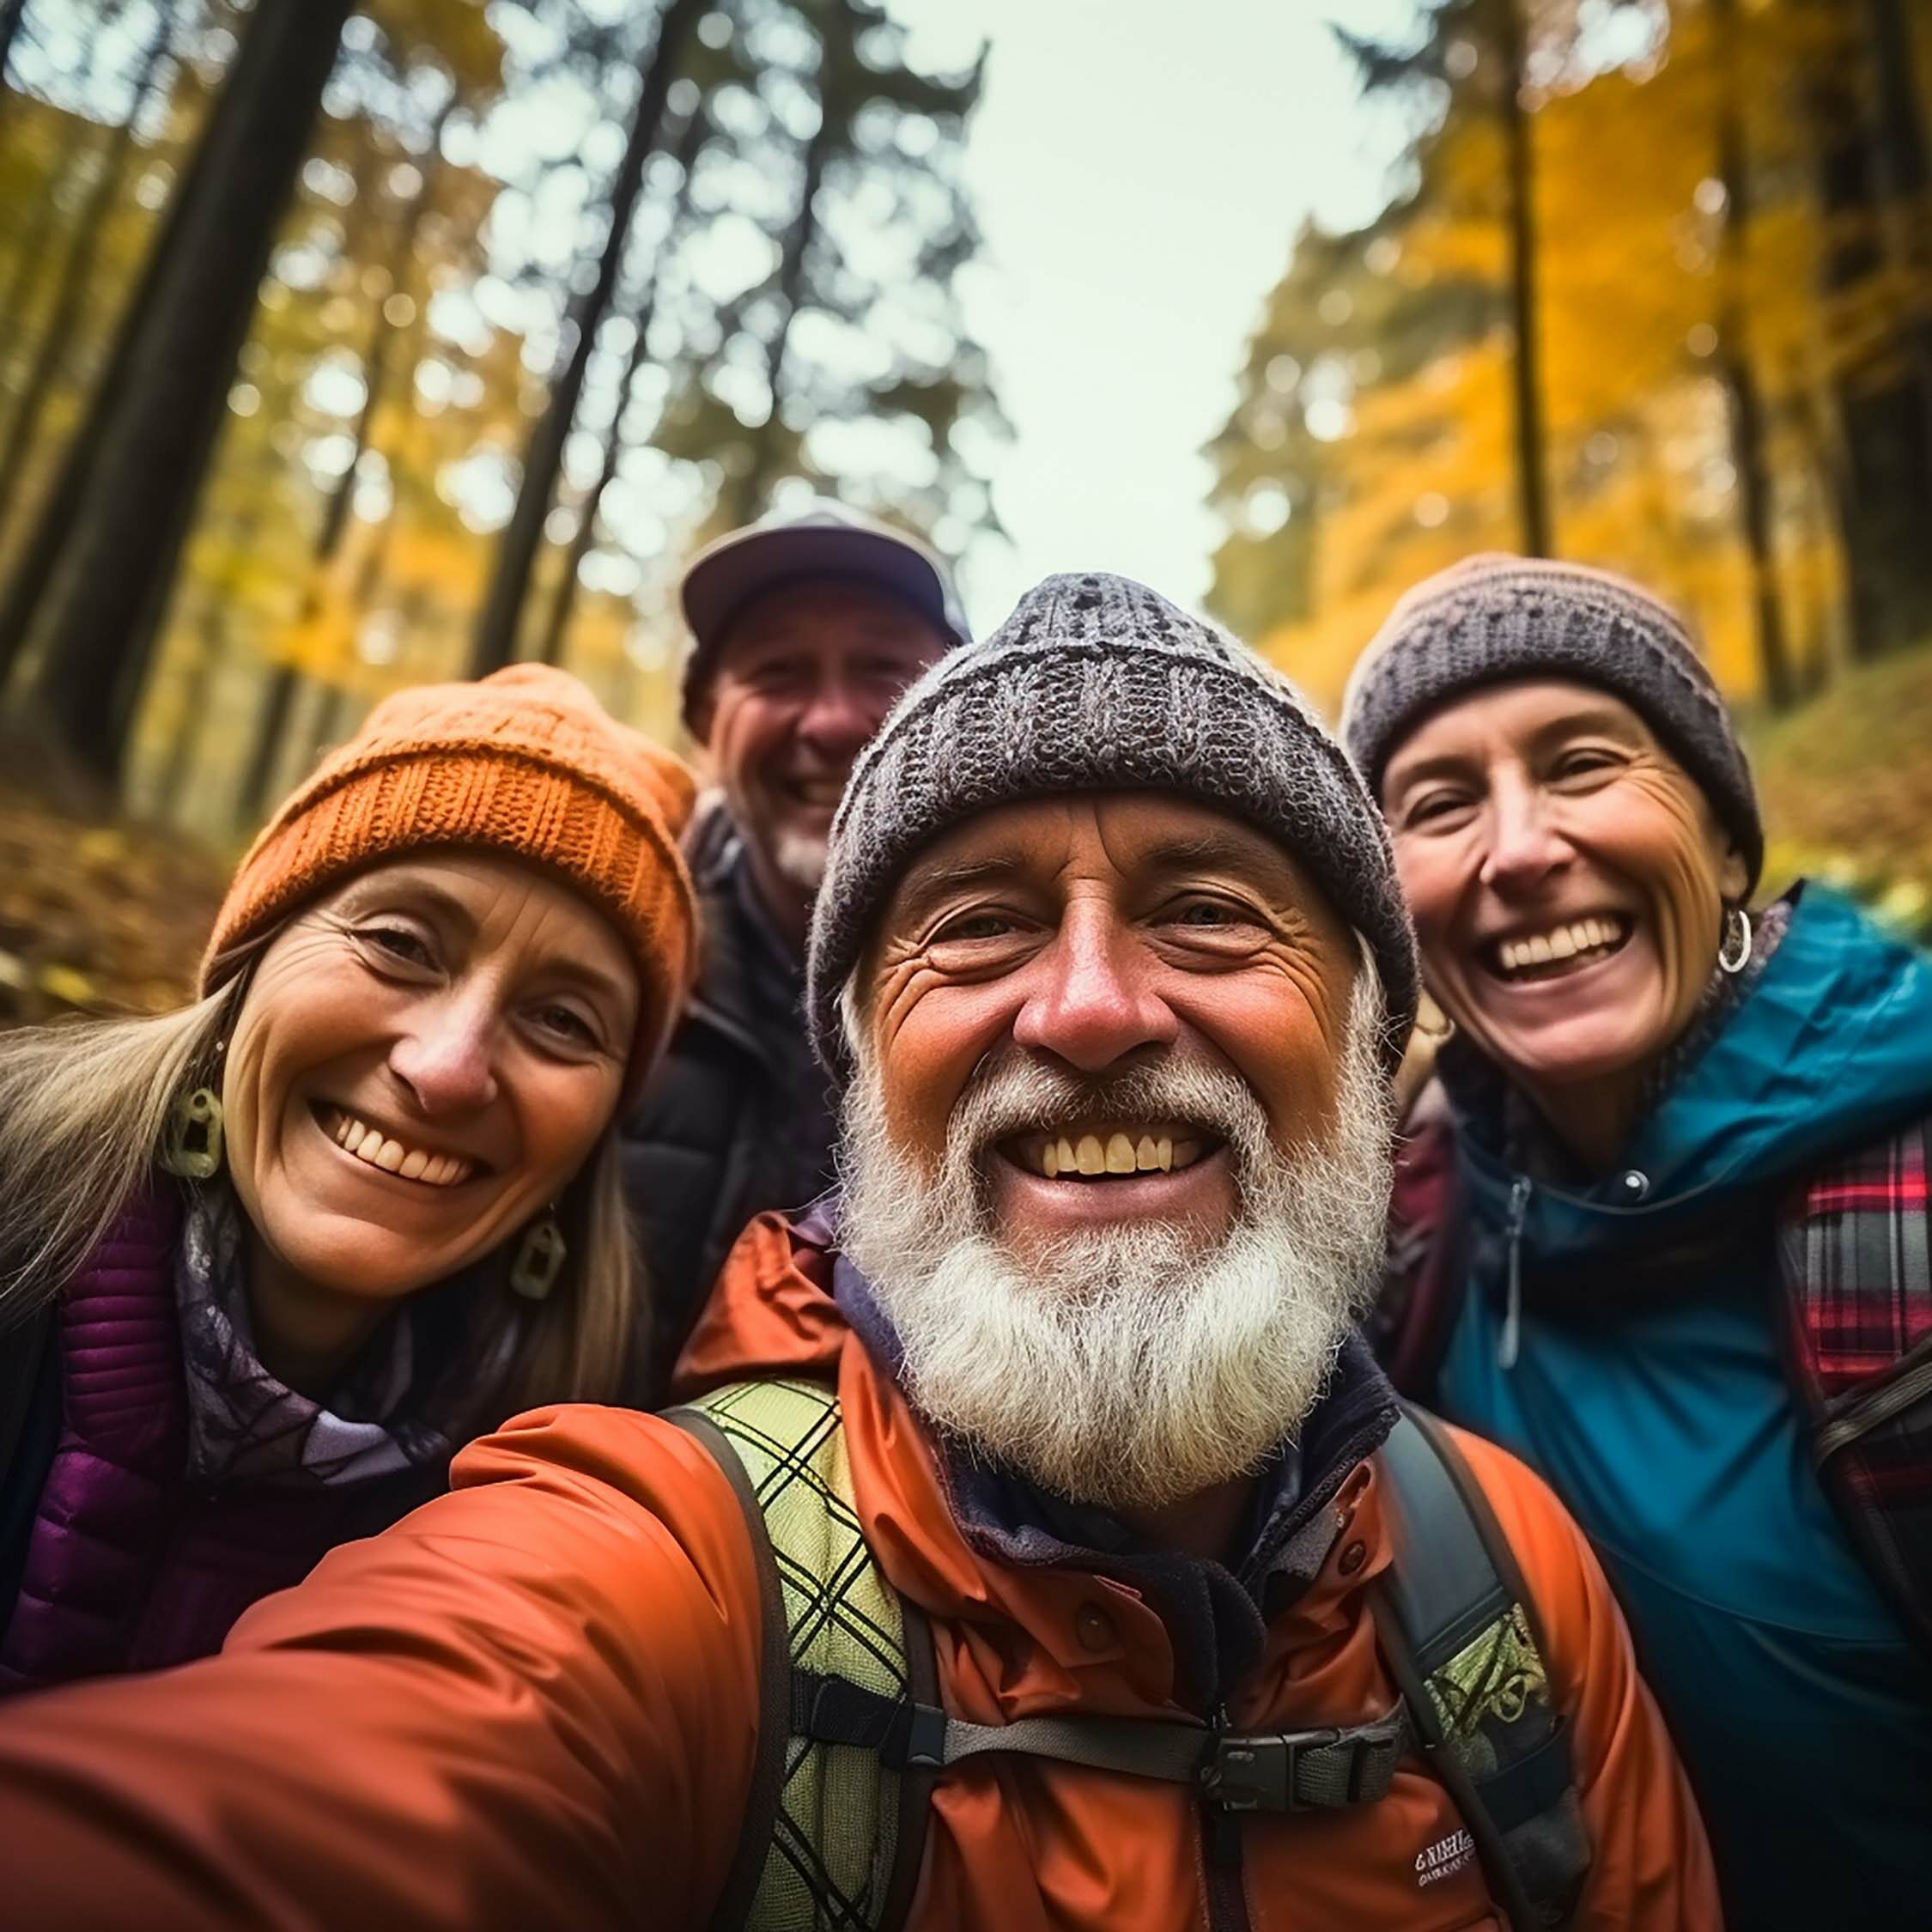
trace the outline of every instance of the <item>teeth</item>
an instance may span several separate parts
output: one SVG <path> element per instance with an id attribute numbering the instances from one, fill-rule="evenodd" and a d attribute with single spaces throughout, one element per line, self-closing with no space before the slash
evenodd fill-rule
<path id="1" fill-rule="evenodd" d="M 474 1165 L 463 1157 L 407 1148 L 354 1117 L 338 1113 L 331 1133 L 337 1144 L 364 1163 L 401 1176 L 437 1186 L 447 1186 L 469 1178 Z"/>
<path id="2" fill-rule="evenodd" d="M 1524 967 L 1564 960 L 1592 949 L 1615 945 L 1620 935 L 1617 922 L 1592 917 L 1552 928 L 1549 933 L 1502 942 L 1498 950 L 1498 959 L 1504 972 L 1515 972 Z"/>
<path id="3" fill-rule="evenodd" d="M 1199 1157 L 1201 1144 L 1197 1140 L 1176 1140 L 1171 1135 L 1145 1129 L 1136 1136 L 1125 1130 L 1113 1130 L 1104 1138 L 1093 1133 L 1072 1139 L 1065 1135 L 1044 1138 L 1032 1157 L 1045 1178 L 1172 1171 Z"/>

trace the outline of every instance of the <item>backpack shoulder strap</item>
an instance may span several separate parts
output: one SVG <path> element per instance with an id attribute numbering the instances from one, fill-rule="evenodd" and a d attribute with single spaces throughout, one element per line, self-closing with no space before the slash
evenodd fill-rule
<path id="1" fill-rule="evenodd" d="M 933 1773 L 869 1735 L 877 1712 L 892 1713 L 902 1728 L 915 1704 L 937 1705 L 936 1670 L 926 1623 L 882 1576 L 867 1549 L 855 1508 L 838 1400 L 829 1387 L 799 1379 L 731 1384 L 667 1415 L 710 1452 L 738 1493 L 759 1564 L 762 1601 L 761 1705 L 757 1761 L 734 1863 L 711 1922 L 714 1932 L 804 1932 L 826 1925 L 890 1932 L 906 1920 L 918 1872 Z M 857 1689 L 862 1720 L 849 1741 L 829 1740 L 815 1707 Z"/>
<path id="2" fill-rule="evenodd" d="M 1435 1418 L 1407 1404 L 1381 1453 L 1395 1558 L 1374 1594 L 1380 1646 L 1408 1706 L 1416 1734 L 1435 1770 L 1458 1804 L 1499 1903 L 1518 1927 L 1552 1928 L 1564 1925 L 1574 1911 L 1591 1857 L 1576 1787 L 1566 1718 L 1553 1708 L 1534 1609 L 1514 1557 L 1466 1463 Z"/>

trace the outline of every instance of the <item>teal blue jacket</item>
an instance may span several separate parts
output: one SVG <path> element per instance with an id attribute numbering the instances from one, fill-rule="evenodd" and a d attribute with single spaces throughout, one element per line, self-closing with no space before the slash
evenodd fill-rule
<path id="1" fill-rule="evenodd" d="M 1862 1564 L 1816 1478 L 1786 1365 L 1774 1224 L 1777 1206 L 1818 1163 L 1932 1114 L 1932 962 L 1880 932 L 1842 896 L 1811 884 L 1797 894 L 1782 943 L 1709 1040 L 1670 1078 L 1611 1171 L 1594 1180 L 1540 1178 L 1561 1168 L 1506 1144 L 1495 1090 L 1478 1067 L 1446 1068 L 1457 1112 L 1462 1292 L 1432 1392 L 1443 1413 L 1510 1448 L 1549 1479 L 1598 1546 L 1705 1812 L 1732 1924 L 1753 1929 L 1924 1926 L 1932 1911 L 1932 1674 Z"/>

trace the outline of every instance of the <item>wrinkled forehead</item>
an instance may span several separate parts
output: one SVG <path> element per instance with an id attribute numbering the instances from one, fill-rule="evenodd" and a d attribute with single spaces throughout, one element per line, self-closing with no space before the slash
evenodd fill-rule
<path id="1" fill-rule="evenodd" d="M 1337 918 L 1307 871 L 1279 840 L 1236 816 L 1192 798 L 1151 791 L 1121 791 L 1040 797 L 993 806 L 951 827 L 915 856 L 902 874 L 884 909 L 874 941 L 909 934 L 944 906 L 977 891 L 1009 888 L 1052 898 L 1078 889 L 1126 895 L 1211 877 L 1249 888 L 1273 904 L 1298 906 L 1330 920 Z"/>

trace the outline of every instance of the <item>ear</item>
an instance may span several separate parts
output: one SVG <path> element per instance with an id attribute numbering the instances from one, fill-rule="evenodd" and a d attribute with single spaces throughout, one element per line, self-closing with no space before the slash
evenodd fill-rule
<path id="1" fill-rule="evenodd" d="M 1743 905 L 1748 889 L 1748 869 L 1743 854 L 1735 842 L 1728 842 L 1719 872 L 1720 891 L 1726 905 Z"/>

